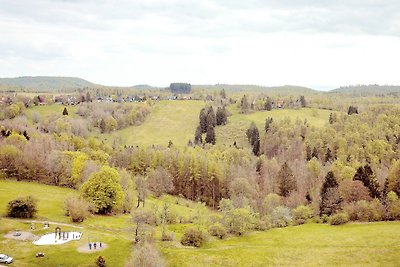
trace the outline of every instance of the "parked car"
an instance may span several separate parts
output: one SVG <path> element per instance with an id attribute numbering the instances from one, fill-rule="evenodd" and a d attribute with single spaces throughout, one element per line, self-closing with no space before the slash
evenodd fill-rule
<path id="1" fill-rule="evenodd" d="M 9 255 L 1 254 L 0 255 L 0 263 L 4 263 L 9 264 L 13 262 L 13 258 L 8 256 Z"/>

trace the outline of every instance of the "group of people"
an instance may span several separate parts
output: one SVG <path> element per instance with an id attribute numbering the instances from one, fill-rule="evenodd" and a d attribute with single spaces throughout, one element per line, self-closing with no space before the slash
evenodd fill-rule
<path id="1" fill-rule="evenodd" d="M 91 242 L 88 244 L 90 250 L 91 250 L 93 246 L 93 249 L 96 249 L 97 247 L 97 242 L 93 242 L 93 245 Z M 99 242 L 99 248 L 102 248 L 102 242 Z"/>

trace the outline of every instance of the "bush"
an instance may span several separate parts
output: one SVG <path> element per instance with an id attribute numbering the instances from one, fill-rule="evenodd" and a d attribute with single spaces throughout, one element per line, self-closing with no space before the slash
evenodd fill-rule
<path id="1" fill-rule="evenodd" d="M 283 206 L 279 206 L 272 211 L 270 219 L 271 219 L 271 223 L 273 227 L 285 227 L 289 225 L 292 219 L 291 214 L 290 216 L 290 211 L 287 207 Z"/>
<path id="2" fill-rule="evenodd" d="M 345 212 L 349 215 L 349 219 L 351 220 L 366 221 L 377 221 L 381 220 L 384 214 L 384 210 L 383 207 L 380 202 L 377 199 L 370 202 L 363 200 L 357 201 L 356 203 L 352 203 L 348 204 L 344 207 Z"/>
<path id="3" fill-rule="evenodd" d="M 296 225 L 304 224 L 307 220 L 313 217 L 313 209 L 309 206 L 299 205 L 301 206 L 299 206 L 293 210 L 292 211 L 293 220 Z"/>
<path id="4" fill-rule="evenodd" d="M 396 193 L 392 191 L 390 191 L 387 196 L 388 204 L 387 210 L 386 217 L 388 220 L 393 220 L 400 219 L 400 201 Z"/>
<path id="5" fill-rule="evenodd" d="M 221 239 L 222 239 L 226 236 L 227 232 L 224 226 L 223 225 L 219 223 L 215 223 L 209 227 L 208 231 L 210 234 L 210 235 L 218 237 Z"/>
<path id="6" fill-rule="evenodd" d="M 201 247 L 204 244 L 206 240 L 205 236 L 201 230 L 193 229 L 194 228 L 190 228 L 186 230 L 181 240 L 181 244 L 187 246 Z"/>
<path id="7" fill-rule="evenodd" d="M 332 216 L 331 217 L 329 223 L 332 225 L 341 225 L 346 223 L 349 221 L 349 217 L 348 214 L 343 212 L 344 213 L 338 213 Z"/>
<path id="8" fill-rule="evenodd" d="M 35 215 L 37 211 L 37 200 L 32 197 L 33 196 L 27 196 L 29 197 L 24 197 L 18 198 L 9 202 L 8 204 L 7 211 L 7 215 L 8 217 L 19 218 L 33 218 Z"/>
<path id="9" fill-rule="evenodd" d="M 160 267 L 165 266 L 165 262 L 158 250 L 151 244 L 148 242 L 143 242 L 145 243 L 134 246 L 132 258 L 131 259 L 126 266 L 128 267 L 133 266 L 147 266 L 151 267 L 155 266 Z"/>
<path id="10" fill-rule="evenodd" d="M 106 263 L 105 259 L 101 256 L 99 256 L 96 260 L 96 266 L 99 267 L 106 267 Z"/>
<path id="11" fill-rule="evenodd" d="M 74 197 L 71 197 L 65 200 L 65 208 L 66 216 L 70 216 L 72 222 L 82 222 L 88 217 L 89 217 L 94 208 L 92 204 L 83 199 Z"/>
<path id="12" fill-rule="evenodd" d="M 173 241 L 174 239 L 174 233 L 168 233 L 170 234 L 166 233 L 162 233 L 162 235 L 161 240 L 164 241 Z"/>

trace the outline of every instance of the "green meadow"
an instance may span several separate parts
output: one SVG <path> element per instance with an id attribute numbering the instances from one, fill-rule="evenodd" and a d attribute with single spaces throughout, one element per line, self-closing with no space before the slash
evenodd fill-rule
<path id="1" fill-rule="evenodd" d="M 400 261 L 400 243 L 398 239 L 400 232 L 400 222 L 380 222 L 376 223 L 355 223 L 339 226 L 312 223 L 299 226 L 293 226 L 260 232 L 253 232 L 237 237 L 231 236 L 223 240 L 210 237 L 204 247 L 200 248 L 183 247 L 179 242 L 185 228 L 195 226 L 190 223 L 178 223 L 169 225 L 167 231 L 175 235 L 174 241 L 166 242 L 156 241 L 158 247 L 167 261 L 168 266 L 331 266 L 397 266 Z M 12 266 L 92 266 L 99 254 L 105 258 L 108 266 L 124 266 L 130 257 L 133 248 L 133 226 L 129 215 L 107 216 L 93 216 L 81 224 L 72 224 L 63 213 L 64 201 L 68 196 L 79 194 L 76 190 L 38 184 L 33 182 L 21 182 L 2 180 L 0 184 L 0 208 L 3 216 L 8 202 L 18 196 L 31 195 L 38 199 L 38 210 L 36 228 L 32 233 L 39 236 L 47 232 L 53 232 L 57 222 L 67 224 L 60 227 L 64 230 L 82 231 L 83 235 L 81 241 L 72 241 L 64 245 L 52 246 L 35 246 L 29 241 L 19 241 L 5 238 L 4 235 L 10 231 L 30 231 L 30 221 L 0 218 L 0 253 L 5 253 L 14 257 L 15 261 Z M 157 205 L 160 209 L 165 201 L 169 204 L 170 210 L 186 221 L 200 214 L 205 217 L 215 212 L 199 204 L 183 199 L 164 195 L 160 200 L 150 196 L 146 205 L 152 209 Z M 101 252 L 87 253 L 77 252 L 78 247 L 85 247 L 89 240 L 100 240 L 109 246 Z M 50 221 L 50 229 L 42 230 L 42 221 Z M 161 227 L 155 227 L 155 238 L 159 240 Z M 37 252 L 44 252 L 46 256 L 42 258 L 34 257 Z M 201 224 L 205 230 L 207 220 Z"/>
<path id="2" fill-rule="evenodd" d="M 204 101 L 171 101 L 165 100 L 157 103 L 152 109 L 150 114 L 146 118 L 144 123 L 138 126 L 132 126 L 112 133 L 112 135 L 120 137 L 123 144 L 130 145 L 162 145 L 167 146 L 170 139 L 174 145 L 182 146 L 187 144 L 189 140 L 193 138 L 198 123 L 199 111 L 205 106 Z"/>

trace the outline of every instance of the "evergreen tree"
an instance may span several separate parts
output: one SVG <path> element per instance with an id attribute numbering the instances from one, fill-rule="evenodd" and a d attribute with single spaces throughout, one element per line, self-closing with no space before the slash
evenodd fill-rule
<path id="1" fill-rule="evenodd" d="M 265 110 L 270 111 L 272 110 L 272 101 L 270 97 L 267 97 L 265 104 Z"/>
<path id="2" fill-rule="evenodd" d="M 87 91 L 86 96 L 86 101 L 88 102 L 92 102 L 92 98 L 89 91 Z"/>
<path id="3" fill-rule="evenodd" d="M 214 128 L 216 125 L 216 115 L 212 106 L 208 108 L 207 113 L 206 121 L 207 123 L 207 129 L 209 125 L 212 125 Z"/>
<path id="4" fill-rule="evenodd" d="M 337 117 L 336 113 L 330 113 L 329 118 L 329 124 L 332 124 L 336 122 L 337 121 Z"/>
<path id="5" fill-rule="evenodd" d="M 369 189 L 369 195 L 373 198 L 381 198 L 381 193 L 379 188 L 379 184 L 370 166 L 368 164 L 364 166 L 365 167 L 361 166 L 357 169 L 356 175 L 355 173 L 353 180 L 358 180 L 362 182 L 365 187 Z"/>
<path id="6" fill-rule="evenodd" d="M 306 160 L 309 161 L 312 159 L 312 151 L 310 146 L 308 144 L 306 147 Z"/>
<path id="7" fill-rule="evenodd" d="M 265 124 L 264 128 L 266 133 L 268 133 L 269 130 L 271 126 L 272 120 L 272 118 L 271 117 L 267 117 L 265 120 Z"/>
<path id="8" fill-rule="evenodd" d="M 294 176 L 292 171 L 288 165 L 287 162 L 285 162 L 278 173 L 279 193 L 280 195 L 284 197 L 288 197 L 292 191 L 298 190 L 297 189 L 297 184 Z"/>
<path id="9" fill-rule="evenodd" d="M 202 108 L 199 115 L 200 125 L 201 133 L 206 133 L 207 129 L 207 113 L 205 108 Z"/>
<path id="10" fill-rule="evenodd" d="M 255 156 L 259 156 L 260 154 L 260 140 L 259 138 L 254 142 L 252 151 Z"/>
<path id="11" fill-rule="evenodd" d="M 216 114 L 216 125 L 225 125 L 227 120 L 226 113 L 226 112 L 225 108 L 222 108 L 218 107 Z"/>
<path id="12" fill-rule="evenodd" d="M 304 96 L 300 96 L 300 99 L 301 107 L 306 107 L 307 105 L 306 101 Z"/>
<path id="13" fill-rule="evenodd" d="M 252 122 L 249 128 L 246 132 L 247 137 L 249 142 L 252 147 L 256 141 L 259 140 L 259 131 L 254 122 Z"/>
<path id="14" fill-rule="evenodd" d="M 315 147 L 314 146 L 313 151 L 311 156 L 317 158 L 315 159 L 319 159 L 319 153 L 317 147 Z"/>
<path id="15" fill-rule="evenodd" d="M 226 93 L 224 89 L 224 88 L 220 91 L 220 95 L 222 99 L 226 99 Z"/>
<path id="16" fill-rule="evenodd" d="M 348 111 L 348 115 L 357 114 L 358 114 L 358 108 L 355 106 L 349 106 Z"/>
<path id="17" fill-rule="evenodd" d="M 106 123 L 103 117 L 100 122 L 100 127 L 101 133 L 105 133 L 106 131 Z"/>
<path id="18" fill-rule="evenodd" d="M 270 126 L 273 121 L 272 117 L 267 117 L 265 123 L 265 131 L 267 134 L 268 130 L 269 132 Z"/>
<path id="19" fill-rule="evenodd" d="M 173 145 L 173 143 L 170 139 L 168 143 L 168 148 L 171 148 Z"/>
<path id="20" fill-rule="evenodd" d="M 67 116 L 68 116 L 68 111 L 66 107 L 65 106 L 62 114 L 62 115 Z"/>
<path id="21" fill-rule="evenodd" d="M 211 123 L 210 125 L 208 125 L 207 131 L 206 133 L 205 142 L 208 143 L 215 145 L 216 140 L 215 136 L 215 132 L 214 128 Z"/>
<path id="22" fill-rule="evenodd" d="M 202 130 L 200 125 L 199 125 L 196 130 L 194 141 L 195 145 L 199 145 L 202 144 L 203 140 L 202 139 Z"/>
<path id="23" fill-rule="evenodd" d="M 325 158 L 325 162 L 331 162 L 332 160 L 332 154 L 330 148 L 328 147 L 326 151 Z"/>
<path id="24" fill-rule="evenodd" d="M 246 112 L 249 110 L 250 106 L 246 95 L 243 95 L 242 99 L 241 100 L 241 111 L 245 113 Z"/>
<path id="25" fill-rule="evenodd" d="M 329 171 L 326 176 L 324 182 L 322 186 L 320 195 L 321 195 L 320 211 L 320 215 L 327 214 L 325 215 L 330 215 L 334 213 L 338 210 L 340 209 L 341 199 L 339 194 L 338 185 L 338 184 L 335 177 L 333 172 Z"/>

